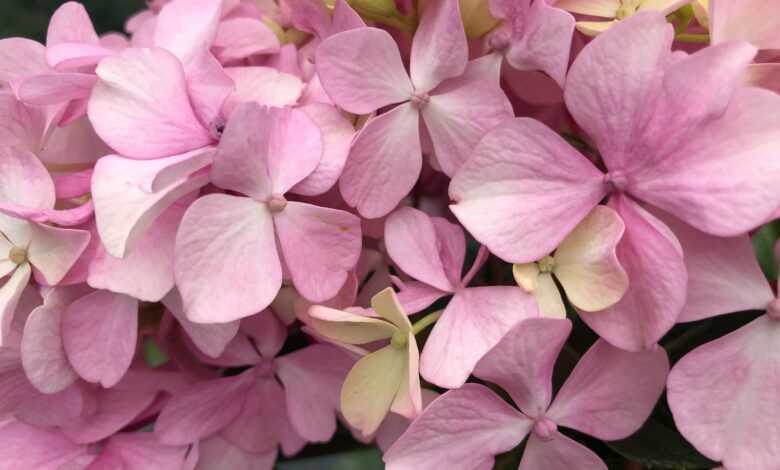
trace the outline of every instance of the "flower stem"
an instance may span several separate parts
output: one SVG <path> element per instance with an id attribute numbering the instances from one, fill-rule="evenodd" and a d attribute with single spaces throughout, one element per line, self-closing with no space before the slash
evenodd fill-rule
<path id="1" fill-rule="evenodd" d="M 423 331 L 423 330 L 437 321 L 441 315 L 443 311 L 442 310 L 438 310 L 427 315 L 413 324 L 412 330 L 415 336 L 416 335 Z"/>
<path id="2" fill-rule="evenodd" d="M 709 34 L 698 34 L 682 33 L 684 34 L 679 34 L 675 36 L 675 40 L 677 41 L 691 43 L 700 43 L 705 44 L 709 42 L 710 38 Z"/>

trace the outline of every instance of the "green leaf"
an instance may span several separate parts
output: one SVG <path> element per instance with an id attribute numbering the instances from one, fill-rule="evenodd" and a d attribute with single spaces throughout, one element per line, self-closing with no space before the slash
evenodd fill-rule
<path id="1" fill-rule="evenodd" d="M 362 449 L 348 452 L 305 458 L 285 462 L 277 464 L 277 470 L 381 470 L 385 468 L 380 453 L 376 448 L 370 449 Z"/>
<path id="2" fill-rule="evenodd" d="M 665 425 L 654 419 L 649 419 L 641 429 L 631 436 L 623 440 L 606 443 L 610 448 L 627 459 L 641 464 L 649 468 L 661 468 L 671 470 L 713 469 L 717 464 L 703 456 L 694 448 L 674 429 Z"/>
<path id="3" fill-rule="evenodd" d="M 143 356 L 147 365 L 152 368 L 156 368 L 166 363 L 169 359 L 152 337 L 145 337 L 143 341 Z"/>
<path id="4" fill-rule="evenodd" d="M 753 237 L 753 245 L 761 267 L 768 279 L 773 280 L 777 279 L 778 275 L 778 260 L 776 259 L 774 249 L 776 241 L 780 238 L 780 224 L 776 221 L 772 223 L 764 225 Z"/>

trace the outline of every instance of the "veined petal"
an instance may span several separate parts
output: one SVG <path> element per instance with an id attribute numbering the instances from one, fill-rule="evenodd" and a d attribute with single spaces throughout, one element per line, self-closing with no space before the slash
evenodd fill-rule
<path id="1" fill-rule="evenodd" d="M 775 14 L 763 14 L 772 11 L 774 4 L 769 0 L 710 0 L 709 9 L 711 43 L 716 44 L 731 40 L 747 40 L 761 49 L 780 49 L 780 39 L 777 35 L 777 31 L 780 26 L 780 21 Z"/>
<path id="2" fill-rule="evenodd" d="M 29 262 L 42 274 L 45 281 L 51 285 L 59 283 L 77 261 L 88 245 L 91 237 L 90 233 L 85 230 L 60 228 L 36 223 L 30 223 L 30 240 L 27 248 Z"/>
<path id="3" fill-rule="evenodd" d="M 204 51 L 209 49 L 216 36 L 219 22 L 222 12 L 222 1 L 205 0 L 169 1 L 160 11 L 156 18 L 154 41 L 155 46 L 166 49 L 178 57 L 183 64 L 188 64 Z"/>
<path id="4" fill-rule="evenodd" d="M 537 287 L 533 293 L 538 305 L 540 315 L 544 317 L 557 318 L 561 319 L 566 317 L 566 309 L 562 297 L 554 280 L 550 273 L 543 273 L 538 276 Z"/>
<path id="5" fill-rule="evenodd" d="M 32 384 L 42 393 L 50 394 L 62 391 L 78 379 L 78 375 L 69 362 L 62 343 L 61 326 L 61 319 L 65 309 L 56 306 L 40 306 L 31 312 L 25 323 L 24 331 L 20 347 L 22 363 L 26 375 Z"/>
<path id="6" fill-rule="evenodd" d="M 9 203 L 36 209 L 52 209 L 56 200 L 54 182 L 43 164 L 32 152 L 16 147 L 1 147 L 0 152 L 0 200 L 3 204 Z"/>
<path id="7" fill-rule="evenodd" d="M 422 13 L 422 18 L 413 38 L 410 62 L 410 67 L 412 82 L 416 90 L 422 92 L 429 92 L 446 79 L 457 76 L 464 72 L 468 59 L 468 47 L 458 0 L 434 0 L 428 3 Z"/>
<path id="8" fill-rule="evenodd" d="M 349 344 L 359 345 L 390 338 L 398 331 L 397 327 L 386 321 L 346 311 L 329 308 L 324 306 L 315 305 L 310 308 L 308 312 L 315 330 L 326 338 Z"/>
<path id="9" fill-rule="evenodd" d="M 546 441 L 532 435 L 529 439 L 524 450 L 521 462 L 518 470 L 535 470 L 539 469 L 552 470 L 567 470 L 575 468 L 579 470 L 607 470 L 607 467 L 600 457 L 588 448 L 560 433 L 556 432 L 552 440 Z"/>
<path id="10" fill-rule="evenodd" d="M 243 102 L 255 102 L 261 105 L 281 107 L 295 104 L 301 96 L 304 86 L 303 82 L 296 76 L 281 72 L 273 68 L 267 67 L 255 66 L 251 67 L 234 67 L 226 68 L 225 73 L 235 82 L 235 90 L 227 99 L 223 108 L 226 116 L 230 116 L 235 109 Z"/>

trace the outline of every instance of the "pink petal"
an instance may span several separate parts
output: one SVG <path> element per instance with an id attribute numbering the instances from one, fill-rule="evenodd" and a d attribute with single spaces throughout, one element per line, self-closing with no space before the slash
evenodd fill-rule
<path id="1" fill-rule="evenodd" d="M 507 404 L 485 386 L 476 384 L 467 384 L 461 388 L 448 392 L 432 402 L 421 415 L 384 455 L 384 460 L 388 470 L 411 470 L 442 466 L 452 470 L 488 470 L 494 466 L 494 456 L 510 450 L 523 440 L 532 427 L 532 421 Z"/>
<path id="2" fill-rule="evenodd" d="M 303 91 L 304 85 L 299 78 L 269 67 L 232 67 L 224 70 L 235 84 L 235 91 L 226 101 L 224 107 L 225 116 L 230 116 L 234 110 L 242 103 L 249 102 L 254 102 L 261 105 L 281 107 L 296 104 Z"/>
<path id="3" fill-rule="evenodd" d="M 223 323 L 249 316 L 261 311 L 270 304 L 281 286 L 282 274 L 274 239 L 274 232 L 271 216 L 266 207 L 249 198 L 218 194 L 212 194 L 199 199 L 189 207 L 180 225 L 176 241 L 174 270 L 176 281 L 182 295 L 186 315 L 192 321 L 200 323 Z"/>
<path id="4" fill-rule="evenodd" d="M 506 54 L 507 62 L 514 68 L 520 70 L 541 70 L 554 79 L 559 86 L 563 87 L 569 62 L 569 57 L 575 25 L 572 15 L 560 9 L 549 5 L 546 1 L 532 3 L 526 17 L 520 17 L 510 18 L 511 22 L 520 24 L 512 25 L 523 33 L 518 37 L 514 37 Z"/>
<path id="5" fill-rule="evenodd" d="M 258 376 L 255 380 L 254 385 L 248 390 L 243 410 L 233 422 L 227 425 L 221 433 L 226 439 L 246 452 L 257 453 L 265 453 L 275 449 L 279 444 L 283 433 L 288 424 L 284 392 L 278 382 L 271 376 Z"/>
<path id="6" fill-rule="evenodd" d="M 516 287 L 475 287 L 461 290 L 453 297 L 434 327 L 426 343 L 421 360 L 421 374 L 428 381 L 444 388 L 457 388 L 464 383 L 482 357 L 501 340 L 503 336 L 522 320 L 538 315 L 535 298 Z"/>
<path id="7" fill-rule="evenodd" d="M 607 470 L 607 467 L 598 455 L 583 445 L 571 439 L 560 433 L 556 433 L 552 440 L 546 441 L 532 435 L 527 442 L 518 470 L 535 470 L 539 469 L 552 470 L 568 470 L 576 468 L 578 470 Z"/>
<path id="8" fill-rule="evenodd" d="M 44 109 L 24 105 L 12 92 L 0 93 L 0 112 L 7 124 L 0 128 L 0 143 L 4 147 L 17 147 L 34 152 L 40 149 L 44 135 L 51 129 L 51 116 Z M 15 150 L 19 153 L 23 150 Z M 55 131 L 54 136 L 58 135 Z"/>
<path id="9" fill-rule="evenodd" d="M 774 63 L 762 63 L 760 64 L 752 64 L 747 67 L 743 76 L 743 82 L 748 85 L 767 89 L 780 94 L 780 64 Z"/>
<path id="10" fill-rule="evenodd" d="M 429 92 L 446 79 L 458 76 L 464 72 L 468 58 L 468 47 L 461 17 L 459 3 L 455 0 L 435 0 L 427 4 L 427 8 L 423 11 L 420 23 L 415 33 L 412 45 L 410 63 L 411 76 L 414 87 L 418 92 Z"/>
<path id="11" fill-rule="evenodd" d="M 56 196 L 59 199 L 66 199 L 77 198 L 90 192 L 93 169 L 88 169 L 82 171 L 70 173 L 52 175 L 52 179 L 54 183 Z"/>
<path id="12" fill-rule="evenodd" d="M 716 44 L 731 40 L 745 40 L 749 41 L 760 49 L 780 49 L 780 40 L 776 34 L 780 24 L 777 15 L 761 13 L 772 11 L 773 3 L 769 0 L 714 0 L 709 8 L 711 43 Z"/>
<path id="13" fill-rule="evenodd" d="M 572 323 L 567 320 L 540 318 L 530 318 L 520 323 L 507 333 L 496 346 L 491 349 L 479 362 L 473 373 L 481 379 L 494 383 L 510 394 L 515 404 L 528 416 L 543 416 L 552 400 L 552 376 L 555 363 L 572 329 Z"/>
<path id="14" fill-rule="evenodd" d="M 7 38 L 0 40 L 0 81 L 10 83 L 13 88 L 14 83 L 21 79 L 40 74 L 49 72 L 50 68 L 46 62 L 45 56 L 46 48 L 41 44 L 35 41 L 24 38 Z"/>
<path id="15" fill-rule="evenodd" d="M 252 373 L 244 373 L 237 376 L 227 377 L 201 382 L 193 385 L 181 393 L 174 395 L 159 415 L 155 427 L 155 433 L 161 442 L 170 445 L 182 445 L 196 442 L 210 436 L 219 431 L 236 419 L 244 407 L 247 395 L 254 381 Z"/>
<path id="16" fill-rule="evenodd" d="M 362 216 L 368 218 L 377 218 L 386 215 L 407 195 L 418 179 L 422 166 L 422 159 L 419 134 L 419 113 L 411 104 L 404 104 L 368 121 L 353 141 L 351 150 L 339 184 L 340 191 L 346 202 L 357 209 Z"/>
<path id="17" fill-rule="evenodd" d="M 61 281 L 88 246 L 91 236 L 89 232 L 84 230 L 58 228 L 51 226 L 34 223 L 30 223 L 30 240 L 27 247 L 29 262 L 41 273 L 44 280 L 50 285 L 55 285 Z"/>
<path id="18" fill-rule="evenodd" d="M 201 162 L 197 155 L 186 154 L 179 156 L 151 161 L 139 161 L 127 159 L 112 155 L 101 158 L 96 164 L 92 182 L 92 194 L 95 205 L 97 228 L 106 251 L 114 257 L 123 257 L 138 242 L 157 217 L 176 201 L 185 195 L 194 191 L 208 183 L 208 175 L 198 174 L 191 176 L 186 173 L 178 174 L 179 165 L 191 158 Z M 171 167 L 178 170 L 167 173 Z"/>
<path id="19" fill-rule="evenodd" d="M 335 107 L 324 103 L 311 103 L 300 108 L 319 128 L 321 133 L 323 149 L 322 157 L 316 169 L 302 181 L 294 186 L 291 191 L 298 194 L 309 196 L 322 194 L 334 187 L 343 171 L 355 132 L 351 122 Z"/>
<path id="20" fill-rule="evenodd" d="M 297 29 L 314 35 L 320 38 L 326 37 L 327 33 L 330 28 L 331 18 L 330 12 L 325 4 L 317 0 L 284 0 L 280 2 L 280 7 L 283 13 L 289 20 L 292 25 Z"/>
<path id="21" fill-rule="evenodd" d="M 264 203 L 271 195 L 282 195 L 314 171 L 322 157 L 322 141 L 319 127 L 299 109 L 263 107 L 253 103 L 246 103 L 234 112 L 221 140 L 218 153 L 213 167 L 212 180 L 221 187 L 244 193 Z"/>
<path id="22" fill-rule="evenodd" d="M 216 128 L 217 123 L 222 122 L 223 116 L 222 112 L 223 106 L 229 96 L 234 92 L 235 84 L 215 57 L 207 51 L 203 51 L 190 63 L 185 66 L 185 73 L 191 102 L 196 115 L 202 124 L 211 130 Z"/>
<path id="23" fill-rule="evenodd" d="M 666 352 L 661 348 L 635 353 L 622 351 L 599 339 L 580 360 L 559 392 L 547 413 L 548 417 L 559 425 L 571 428 L 603 440 L 616 440 L 624 438 L 638 430 L 649 416 L 664 389 L 669 369 L 669 362 Z"/>
<path id="24" fill-rule="evenodd" d="M 657 98 L 663 66 L 670 60 L 670 49 L 673 38 L 673 28 L 662 15 L 656 12 L 637 13 L 619 22 L 597 37 L 583 49 L 569 70 L 564 94 L 567 107 L 576 121 L 595 142 L 610 170 L 616 170 L 638 159 L 632 158 L 637 138 L 653 114 L 654 107 L 646 105 Z"/>
<path id="25" fill-rule="evenodd" d="M 50 394 L 60 392 L 72 384 L 78 377 L 69 362 L 63 347 L 60 328 L 62 315 L 65 309 L 51 306 L 40 306 L 31 313 L 26 322 L 20 348 L 23 368 L 30 382 L 42 393 Z"/>
<path id="26" fill-rule="evenodd" d="M 175 56 L 162 49 L 144 49 L 130 48 L 101 62 L 96 71 L 99 79 L 93 90 L 89 104 L 88 114 L 97 134 L 117 152 L 130 158 L 139 159 L 152 159 L 174 155 L 209 145 L 213 140 L 210 133 L 197 118 L 190 102 L 183 66 Z M 154 81 L 138 80 L 146 76 L 160 77 Z"/>
<path id="27" fill-rule="evenodd" d="M 355 267 L 359 258 L 362 244 L 360 222 L 359 218 L 349 212 L 290 201 L 281 212 L 273 214 L 274 224 L 284 260 L 296 288 L 302 296 L 313 302 L 325 301 L 335 296 L 346 281 L 348 273 Z"/>
<path id="28" fill-rule="evenodd" d="M 774 401 L 778 387 L 777 356 L 778 322 L 767 316 L 763 316 L 725 336 L 694 349 L 677 363 L 670 374 L 668 386 L 668 399 L 676 424 L 682 433 L 698 450 L 711 459 L 723 462 L 724 467 L 737 470 L 771 468 L 778 456 L 774 443 L 780 438 L 778 408 L 770 405 Z"/>
<path id="29" fill-rule="evenodd" d="M 95 75 L 79 73 L 57 73 L 40 75 L 23 80 L 19 85 L 17 93 L 22 101 L 31 105 L 48 105 L 64 103 L 69 101 L 88 98 L 97 80 Z"/>
<path id="30" fill-rule="evenodd" d="M 99 40 L 86 9 L 81 3 L 71 1 L 62 5 L 55 11 L 50 20 L 47 33 L 47 48 L 58 44 L 71 42 L 93 44 L 97 44 Z"/>
<path id="31" fill-rule="evenodd" d="M 187 448 L 182 446 L 167 446 L 158 442 L 153 433 L 122 433 L 111 437 L 103 449 L 98 460 L 109 459 L 120 463 L 121 468 L 128 470 L 141 470 L 145 469 L 166 470 L 181 470 L 184 461 Z M 110 470 L 113 466 L 99 467 L 94 463 L 87 470 Z"/>
<path id="32" fill-rule="evenodd" d="M 397 296 L 400 304 L 402 305 L 404 310 L 410 314 L 421 312 L 430 306 L 439 299 L 450 293 L 439 290 L 421 282 L 411 281 L 401 282 L 399 287 L 400 291 Z M 399 284 L 394 281 L 397 286 Z"/>
<path id="33" fill-rule="evenodd" d="M 56 430 L 49 430 L 28 425 L 15 420 L 9 420 L 0 425 L 0 438 L 4 444 L 0 453 L 4 467 L 10 470 L 41 469 L 58 469 L 73 459 L 86 453 L 85 447 L 72 442 Z"/>
<path id="34" fill-rule="evenodd" d="M 47 47 L 46 54 L 46 59 L 49 65 L 57 70 L 64 71 L 74 71 L 80 68 L 87 68 L 95 66 L 100 60 L 113 54 L 115 50 L 95 44 L 89 44 L 77 42 L 65 42 L 53 46 Z"/>
<path id="35" fill-rule="evenodd" d="M 780 165 L 771 149 L 780 141 L 780 132 L 775 124 L 779 118 L 780 96 L 766 90 L 753 88 L 738 88 L 725 114 L 685 135 L 685 142 L 655 165 L 649 166 L 636 176 L 637 180 L 630 190 L 636 196 L 676 216 L 702 231 L 721 236 L 733 236 L 741 234 L 763 223 L 780 205 L 780 197 L 775 189 L 775 184 L 780 175 Z"/>
<path id="36" fill-rule="evenodd" d="M 452 181 L 449 189 L 450 197 L 457 203 L 450 206 L 453 212 L 468 231 L 496 255 L 509 262 L 520 263 L 535 261 L 550 253 L 607 193 L 601 172 L 553 131 L 538 122 L 525 118 L 518 118 L 501 125 L 486 135 Z"/>
<path id="37" fill-rule="evenodd" d="M 130 297 L 105 291 L 97 291 L 74 302 L 65 310 L 62 322 L 62 339 L 64 348 L 70 362 L 77 373 L 88 382 L 98 383 L 107 388 L 116 385 L 126 372 L 135 356 L 138 324 L 138 301 Z"/>
<path id="38" fill-rule="evenodd" d="M 474 148 L 487 132 L 514 116 L 511 105 L 499 84 L 501 62 L 491 55 L 470 62 L 463 75 L 445 82 L 433 92 L 429 102 L 421 108 L 426 128 L 430 134 L 438 162 L 445 174 L 452 176 L 471 155 Z"/>
<path id="39" fill-rule="evenodd" d="M 174 248 L 177 229 L 186 209 L 184 204 L 174 204 L 156 220 L 153 226 L 147 231 L 134 248 L 125 258 L 115 258 L 101 248 L 90 265 L 88 281 L 89 285 L 97 289 L 104 289 L 131 296 L 143 301 L 158 302 L 174 287 Z"/>
<path id="40" fill-rule="evenodd" d="M 653 348 L 658 341 L 676 322 L 685 304 L 688 276 L 679 242 L 664 224 L 627 197 L 618 195 L 611 198 L 609 204 L 624 220 L 626 230 L 617 248 L 618 258 L 630 281 L 628 289 L 620 301 L 611 307 L 599 312 L 580 312 L 582 319 L 602 337 L 617 347 L 632 351 Z"/>
<path id="41" fill-rule="evenodd" d="M 166 307 L 173 315 L 199 350 L 208 356 L 214 358 L 219 357 L 225 350 L 228 344 L 236 335 L 239 329 L 240 322 L 236 321 L 224 323 L 204 324 L 200 324 L 192 322 L 187 318 L 184 312 L 182 300 L 178 291 L 173 290 L 161 300 Z"/>
<path id="42" fill-rule="evenodd" d="M 162 8 L 157 16 L 154 38 L 154 45 L 166 49 L 178 57 L 183 64 L 188 64 L 192 62 L 201 54 L 209 49 L 216 36 L 219 22 L 222 11 L 222 1 L 204 0 L 190 0 L 186 1 L 171 1 Z"/>
<path id="43" fill-rule="evenodd" d="M 448 278 L 453 286 L 460 285 L 465 285 L 472 279 L 468 279 L 468 275 L 462 278 L 461 274 L 463 269 L 466 253 L 466 243 L 465 234 L 463 228 L 456 223 L 452 223 L 441 217 L 433 217 L 432 220 L 439 242 L 439 255 Z M 486 259 L 486 250 L 480 248 L 475 259 L 470 271 L 473 271 L 477 265 L 480 269 Z"/>
<path id="44" fill-rule="evenodd" d="M 77 419 L 62 427 L 62 431 L 73 441 L 79 443 L 92 443 L 100 441 L 116 433 L 127 426 L 154 402 L 157 393 L 147 391 L 141 392 L 134 390 L 128 391 L 116 388 L 107 390 L 97 389 L 92 389 L 96 397 L 96 403 L 88 412 L 83 414 Z"/>
<path id="45" fill-rule="evenodd" d="M 95 133 L 87 117 L 84 116 L 64 127 L 60 127 L 52 133 L 43 149 L 38 153 L 38 157 L 45 163 L 55 165 L 74 165 L 93 164 L 98 158 L 110 153 L 109 149 Z"/>
<path id="46" fill-rule="evenodd" d="M 384 241 L 389 255 L 399 268 L 412 277 L 442 291 L 450 292 L 456 288 L 450 281 L 445 271 L 440 253 L 441 242 L 438 237 L 432 218 L 423 212 L 414 208 L 406 207 L 393 212 L 386 220 Z"/>
<path id="47" fill-rule="evenodd" d="M 244 319 L 240 323 L 240 331 L 252 340 L 253 347 L 263 358 L 272 359 L 280 352 L 286 341 L 287 337 L 287 330 L 272 310 L 268 309 L 258 314 Z"/>
<path id="48" fill-rule="evenodd" d="M 344 352 L 328 345 L 313 345 L 277 359 L 277 369 L 276 373 L 283 385 L 285 390 L 289 418 L 297 433 L 309 442 L 328 442 L 336 430 L 336 414 L 339 408 L 339 399 L 341 386 L 354 361 Z"/>
<path id="49" fill-rule="evenodd" d="M 395 40 L 387 32 L 374 28 L 360 28 L 339 33 L 327 39 L 318 47 L 316 57 L 317 72 L 324 88 L 335 104 L 349 112 L 357 114 L 367 114 L 387 105 L 404 101 L 410 99 L 414 90 L 403 65 Z"/>
<path id="50" fill-rule="evenodd" d="M 336 0 L 332 17 L 332 21 L 331 28 L 329 32 L 330 35 L 349 30 L 366 27 L 366 24 L 362 18 L 350 5 L 347 0 Z"/>
<path id="51" fill-rule="evenodd" d="M 670 216 L 661 217 L 678 238 L 683 249 L 685 264 L 688 274 L 688 289 L 685 306 L 678 320 L 682 322 L 699 320 L 721 314 L 749 310 L 763 310 L 774 298 L 774 294 L 759 266 L 749 237 L 745 235 L 728 238 L 715 237 L 701 232 Z"/>
<path id="52" fill-rule="evenodd" d="M 47 209 L 53 208 L 56 199 L 53 181 L 46 168 L 34 154 L 30 152 L 17 147 L 2 147 L 0 151 L 0 202 L 5 203 L 10 203 L 30 208 Z"/>
<path id="53" fill-rule="evenodd" d="M 272 54 L 279 51 L 280 43 L 275 33 L 259 19 L 245 17 L 228 19 L 221 22 L 213 45 L 213 50 L 221 62 L 228 62 L 249 57 L 256 54 Z"/>
<path id="54" fill-rule="evenodd" d="M 219 436 L 214 436 L 200 443 L 200 456 L 196 470 L 208 470 L 214 468 L 229 468 L 232 470 L 272 470 L 277 458 L 277 453 L 276 449 L 265 453 L 256 454 L 246 452 L 234 445 L 224 438 Z"/>

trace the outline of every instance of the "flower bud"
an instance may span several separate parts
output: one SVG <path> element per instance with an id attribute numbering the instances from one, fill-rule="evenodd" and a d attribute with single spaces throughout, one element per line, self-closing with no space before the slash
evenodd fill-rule
<path id="1" fill-rule="evenodd" d="M 489 8 L 489 0 L 460 0 L 460 8 L 466 34 L 470 38 L 478 38 L 483 36 L 498 25 L 499 20 L 493 17 Z"/>
<path id="2" fill-rule="evenodd" d="M 353 9 L 365 18 L 370 19 L 377 16 L 390 16 L 398 13 L 395 1 L 393 0 L 348 0 L 348 2 Z"/>

